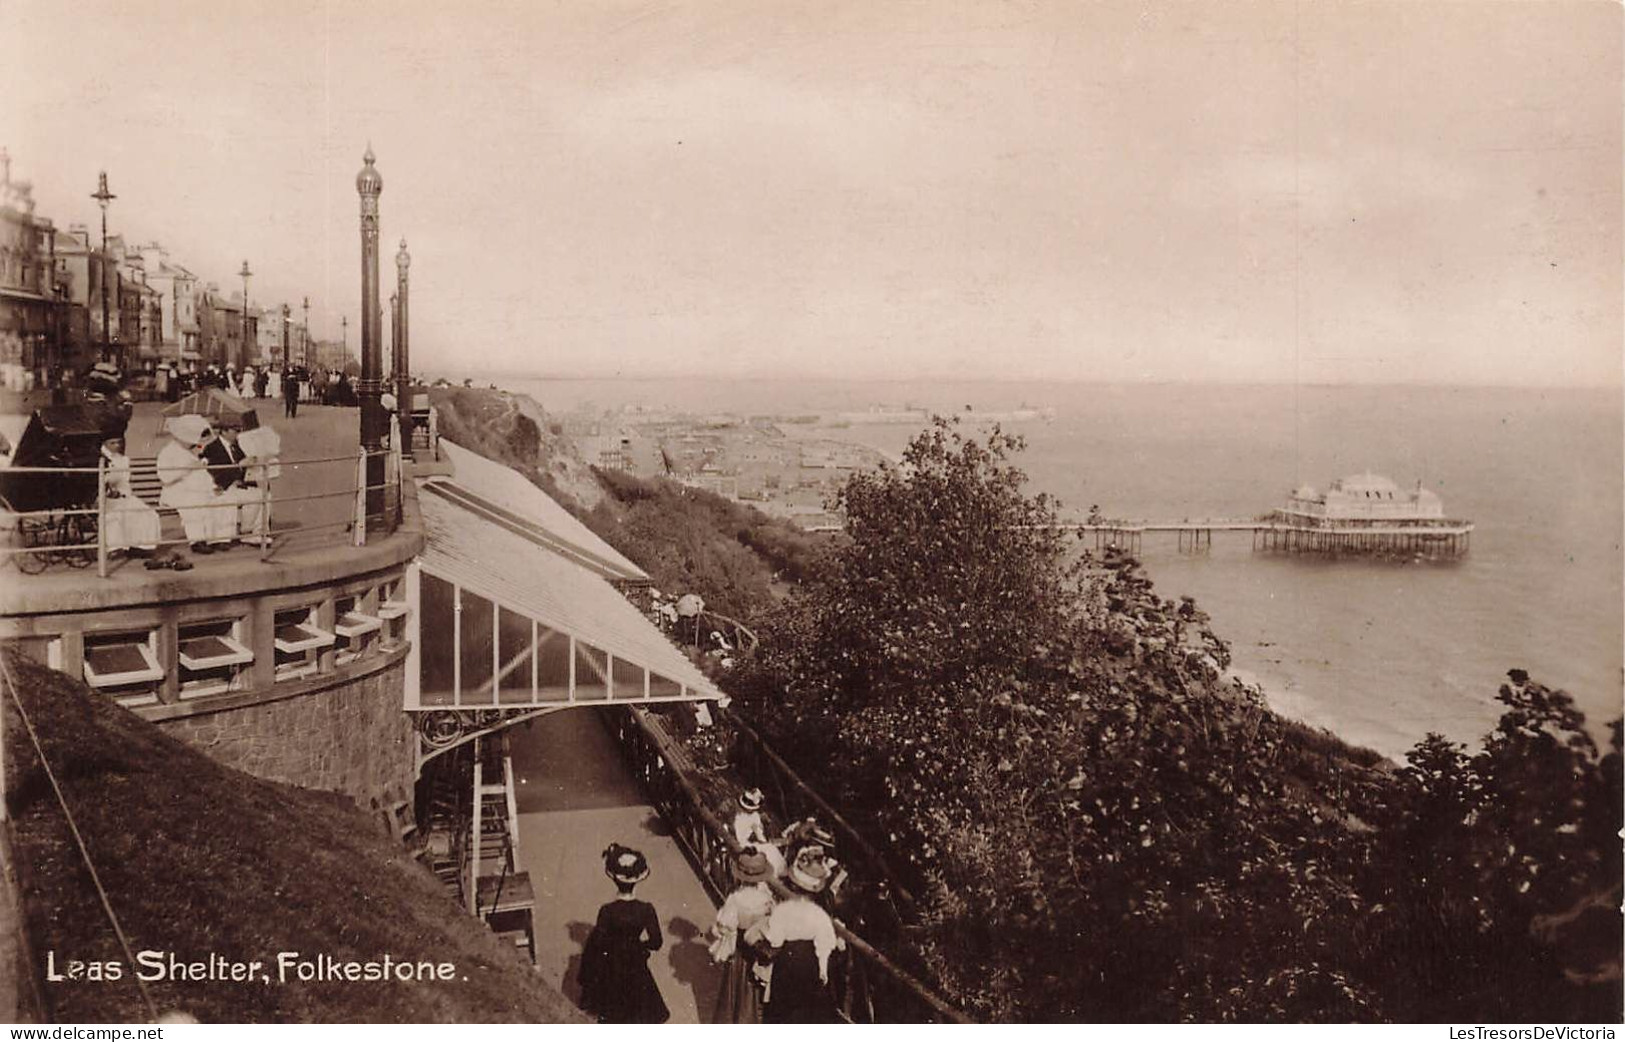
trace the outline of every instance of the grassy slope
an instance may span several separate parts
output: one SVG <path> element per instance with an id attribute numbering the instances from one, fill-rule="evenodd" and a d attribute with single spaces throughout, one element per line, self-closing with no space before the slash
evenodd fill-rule
<path id="1" fill-rule="evenodd" d="M 810 534 L 752 508 L 660 478 L 644 479 L 590 468 L 540 407 L 527 396 L 480 388 L 437 387 L 430 390 L 442 434 L 462 446 L 520 472 L 583 520 L 595 533 L 648 571 L 658 588 L 670 593 L 698 593 L 712 609 L 746 622 L 784 592 L 788 584 L 802 578 L 827 538 Z"/>
<path id="2" fill-rule="evenodd" d="M 205 1022 L 508 1021 L 570 1022 L 582 1019 L 569 1002 L 537 980 L 527 961 L 455 905 L 435 879 L 384 835 L 378 824 L 342 797 L 260 780 L 223 766 L 62 675 L 8 656 L 26 708 L 133 948 L 172 951 L 184 959 L 262 960 L 272 967 L 272 983 L 149 983 L 159 1010 L 181 1010 Z M 58 959 L 124 960 L 15 708 L 5 705 L 7 787 L 21 869 L 25 913 L 37 960 L 54 950 Z M 461 979 L 445 983 L 276 983 L 274 964 L 279 950 L 363 960 L 382 958 L 455 962 Z M 86 1022 L 148 1019 L 129 972 L 120 983 L 47 982 L 44 996 L 57 1020 Z"/>

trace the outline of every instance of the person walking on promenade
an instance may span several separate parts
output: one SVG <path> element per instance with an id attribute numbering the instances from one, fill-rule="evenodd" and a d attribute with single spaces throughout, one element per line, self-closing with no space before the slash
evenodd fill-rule
<path id="1" fill-rule="evenodd" d="M 783 874 L 786 866 L 785 857 L 778 844 L 768 838 L 761 810 L 764 800 L 763 792 L 758 788 L 751 788 L 740 794 L 739 802 L 740 809 L 733 818 L 733 829 L 736 840 L 742 847 L 754 847 L 769 860 L 775 877 Z"/>
<path id="2" fill-rule="evenodd" d="M 578 976 L 582 1008 L 596 1016 L 601 1023 L 664 1023 L 671 1015 L 648 966 L 649 955 L 663 946 L 663 938 L 654 906 L 633 897 L 634 886 L 650 873 L 644 854 L 616 843 L 604 851 L 605 872 L 617 887 L 617 897 L 600 908 L 595 925 L 584 944 Z"/>
<path id="3" fill-rule="evenodd" d="M 829 988 L 829 965 L 831 953 L 844 946 L 828 913 L 813 900 L 827 888 L 829 875 L 822 858 L 809 851 L 790 863 L 787 880 L 794 895 L 774 906 L 762 931 L 763 942 L 771 949 L 772 973 L 764 1016 L 765 1023 L 832 1023 L 841 1020 Z"/>
<path id="4" fill-rule="evenodd" d="M 285 367 L 282 374 L 282 391 L 285 403 L 285 417 L 294 419 L 297 415 L 299 393 L 299 379 L 291 367 Z"/>
<path id="5" fill-rule="evenodd" d="M 767 857 L 755 847 L 745 847 L 736 857 L 732 873 L 739 886 L 728 897 L 718 912 L 713 929 L 716 939 L 709 949 L 713 962 L 726 965 L 711 1023 L 753 1024 L 761 1022 L 763 993 L 768 981 L 768 968 L 754 947 L 761 940 L 763 927 L 774 905 L 774 896 L 767 882 L 777 875 Z"/>

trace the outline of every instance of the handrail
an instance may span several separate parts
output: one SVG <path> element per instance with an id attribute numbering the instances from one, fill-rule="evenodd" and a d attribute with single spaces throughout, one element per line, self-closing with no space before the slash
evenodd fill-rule
<path id="1" fill-rule="evenodd" d="M 613 731 L 624 753 L 714 900 L 720 901 L 732 888 L 732 865 L 740 846 L 730 830 L 705 805 L 704 800 L 685 769 L 686 755 L 648 719 L 647 712 L 636 706 L 603 708 L 613 722 Z M 831 960 L 831 988 L 840 1009 L 850 1021 L 871 1023 L 972 1022 L 921 982 L 836 919 L 836 932 L 847 943 L 847 957 Z M 782 898 L 790 893 L 775 881 L 772 885 Z"/>
<path id="2" fill-rule="evenodd" d="M 237 463 L 205 464 L 186 468 L 209 471 L 260 471 L 259 487 L 263 526 L 258 538 L 263 560 L 276 551 L 269 530 L 269 509 L 273 506 L 349 497 L 364 500 L 368 492 L 381 491 L 386 501 L 384 535 L 394 530 L 402 520 L 404 475 L 397 446 L 369 450 L 362 448 L 352 455 L 291 458 L 251 456 Z M 54 475 L 97 474 L 97 492 L 94 504 L 66 505 L 59 508 L 13 510 L 0 499 L 0 515 L 20 519 L 48 519 L 46 530 L 62 527 L 59 537 L 71 533 L 85 537 L 85 542 L 48 542 L 35 545 L 0 546 L 0 563 L 33 555 L 40 557 L 36 571 L 65 559 L 75 568 L 95 563 L 99 577 L 109 577 L 109 549 L 105 543 L 105 521 L 109 510 L 104 461 L 99 458 L 96 467 L 5 467 L 2 473 Z M 356 483 L 330 490 L 272 497 L 270 491 L 271 480 L 263 477 L 265 467 L 274 464 L 292 468 L 340 463 L 358 466 Z M 353 510 L 345 521 L 301 526 L 300 533 L 336 528 L 356 531 L 362 514 Z M 395 463 L 386 467 L 382 483 L 366 482 L 364 462 L 376 456 Z M 64 522 L 66 518 L 95 517 L 95 532 L 75 531 Z M 185 538 L 157 539 L 155 547 L 183 547 L 190 542 Z M 225 509 L 229 504 L 203 503 L 198 509 Z M 156 457 L 137 456 L 132 458 L 155 463 Z M 391 503 L 390 488 L 398 490 Z M 364 502 L 356 510 L 364 510 Z"/>
<path id="3" fill-rule="evenodd" d="M 914 897 L 897 879 L 886 858 L 871 844 L 831 805 L 796 773 L 758 732 L 738 714 L 729 709 L 718 707 L 714 712 L 725 718 L 749 740 L 753 762 L 749 766 L 752 776 L 767 774 L 774 779 L 778 805 L 789 819 L 794 820 L 807 816 L 797 811 L 780 781 L 787 778 L 793 791 L 816 811 L 815 817 L 833 826 L 840 835 L 843 849 L 855 848 L 871 866 L 871 874 L 884 879 L 904 905 L 912 907 L 915 903 Z"/>

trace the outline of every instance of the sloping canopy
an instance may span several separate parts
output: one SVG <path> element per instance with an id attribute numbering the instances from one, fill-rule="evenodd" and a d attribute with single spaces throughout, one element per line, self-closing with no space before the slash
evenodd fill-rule
<path id="1" fill-rule="evenodd" d="M 455 489 L 481 499 L 493 519 L 520 523 L 534 537 L 574 553 L 582 563 L 612 581 L 640 583 L 649 581 L 648 574 L 606 542 L 520 473 L 442 438 L 439 443 L 443 454 L 454 466 L 453 481 L 431 480 L 428 487 L 452 484 Z"/>
<path id="2" fill-rule="evenodd" d="M 724 700 L 724 694 L 656 627 L 595 570 L 478 508 L 478 500 L 456 495 L 456 487 L 430 492 L 419 497 L 427 543 L 420 558 L 418 691 L 409 693 L 406 709 L 522 707 L 594 702 Z"/>
<path id="3" fill-rule="evenodd" d="M 164 407 L 162 411 L 164 419 L 160 425 L 160 431 L 166 430 L 169 419 L 188 414 L 204 415 L 217 427 L 228 427 L 238 429 L 250 429 L 259 426 L 256 411 L 241 399 L 215 387 L 205 387 L 183 397 L 174 403 Z"/>

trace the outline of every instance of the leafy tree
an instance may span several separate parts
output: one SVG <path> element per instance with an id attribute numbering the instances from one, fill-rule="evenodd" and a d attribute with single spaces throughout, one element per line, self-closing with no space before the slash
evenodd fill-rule
<path id="1" fill-rule="evenodd" d="M 1619 725 L 1610 755 L 1601 756 L 1570 696 L 1534 682 L 1521 670 L 1512 670 L 1498 697 L 1507 708 L 1478 753 L 1431 734 L 1409 754 L 1372 866 L 1370 890 L 1381 895 L 1373 955 L 1380 961 L 1405 953 L 1407 968 L 1390 982 L 1396 1005 L 1406 1019 L 1617 1019 L 1621 1013 L 1619 986 L 1620 880 Z"/>
<path id="2" fill-rule="evenodd" d="M 1054 503 L 1024 494 L 1022 473 L 1010 462 L 1021 441 L 996 431 L 978 441 L 941 420 L 910 444 L 901 465 L 854 477 L 839 496 L 850 540 L 836 549 L 827 568 L 770 620 L 760 653 L 747 666 L 746 704 L 824 788 L 894 850 L 927 900 L 913 949 L 953 999 L 991 1018 L 1052 1020 L 1293 1019 L 1374 1016 L 1370 991 L 1331 963 L 1359 903 L 1351 891 L 1342 810 L 1322 794 L 1287 784 L 1276 762 L 1284 732 L 1255 694 L 1225 686 L 1219 675 L 1229 656 L 1194 605 L 1161 601 L 1128 557 L 1102 564 L 1076 552 L 1054 526 Z"/>

